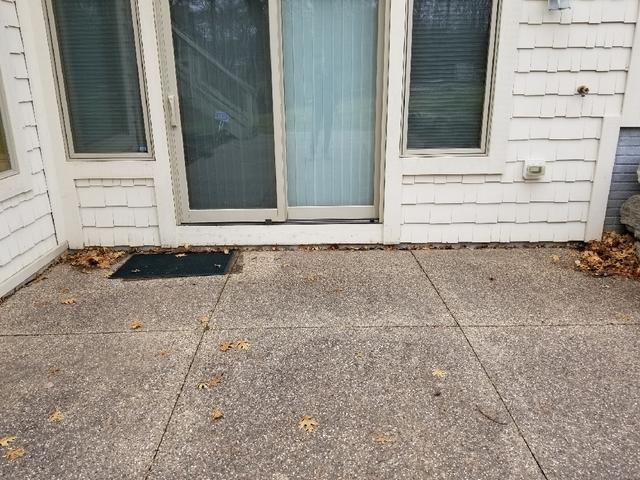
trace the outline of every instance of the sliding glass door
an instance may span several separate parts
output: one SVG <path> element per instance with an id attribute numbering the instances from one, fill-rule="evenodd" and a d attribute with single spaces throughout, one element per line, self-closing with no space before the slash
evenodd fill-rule
<path id="1" fill-rule="evenodd" d="M 376 163 L 380 8 L 378 0 L 158 0 L 160 11 L 162 39 L 164 43 L 167 67 L 167 107 L 174 148 L 174 171 L 182 222 L 251 222 L 305 219 L 376 219 Z"/>
<path id="2" fill-rule="evenodd" d="M 369 218 L 373 215 L 374 195 L 377 80 L 378 0 L 282 0 L 282 8 L 286 137 L 289 216 L 301 218 Z"/>

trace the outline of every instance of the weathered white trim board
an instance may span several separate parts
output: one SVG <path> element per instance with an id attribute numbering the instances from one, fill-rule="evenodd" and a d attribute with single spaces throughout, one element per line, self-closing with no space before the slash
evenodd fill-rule
<path id="1" fill-rule="evenodd" d="M 379 224 L 364 225 L 344 224 L 318 225 L 285 224 L 275 225 L 223 225 L 209 226 L 205 225 L 193 226 L 178 226 L 177 231 L 177 241 L 174 247 L 185 244 L 206 246 L 210 245 L 241 246 L 274 245 L 356 244 L 381 244 L 383 227 Z"/>

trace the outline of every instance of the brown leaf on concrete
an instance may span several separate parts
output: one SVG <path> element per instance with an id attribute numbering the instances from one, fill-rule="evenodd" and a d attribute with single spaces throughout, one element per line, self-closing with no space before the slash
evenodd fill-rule
<path id="1" fill-rule="evenodd" d="M 634 238 L 630 235 L 625 235 L 614 232 L 606 232 L 600 241 L 592 241 L 588 243 L 584 251 L 581 252 L 575 263 L 577 269 L 595 276 L 604 276 L 617 275 L 640 280 L 640 261 L 636 255 L 635 244 Z"/>
<path id="2" fill-rule="evenodd" d="M 77 304 L 77 303 L 76 299 L 72 298 L 68 298 L 68 299 L 63 300 L 62 299 L 61 304 L 66 305 L 73 305 Z"/>
<path id="3" fill-rule="evenodd" d="M 120 260 L 124 256 L 126 255 L 126 252 L 118 250 L 102 247 L 97 247 L 95 248 L 89 248 L 81 250 L 67 256 L 66 261 L 72 265 L 83 270 L 99 268 L 101 269 L 105 269 L 109 268 Z"/>
<path id="4" fill-rule="evenodd" d="M 552 255 L 551 258 L 553 263 L 559 263 L 561 259 L 559 255 Z"/>
<path id="5" fill-rule="evenodd" d="M 445 370 L 438 368 L 432 370 L 432 374 L 434 377 L 443 379 L 444 378 L 447 376 L 447 372 Z"/>
<path id="6" fill-rule="evenodd" d="M 616 315 L 617 319 L 623 322 L 631 322 L 633 319 L 631 315 L 623 313 L 617 313 Z"/>
<path id="7" fill-rule="evenodd" d="M 22 447 L 18 447 L 14 448 L 8 448 L 3 456 L 10 461 L 12 461 L 24 456 L 28 452 Z"/>
<path id="8" fill-rule="evenodd" d="M 224 342 L 219 345 L 219 349 L 221 352 L 225 352 L 236 349 L 239 350 L 248 350 L 251 346 L 250 342 L 246 340 L 241 340 L 233 342 Z"/>
<path id="9" fill-rule="evenodd" d="M 65 417 L 63 412 L 58 409 L 55 409 L 49 416 L 49 421 L 56 423 L 58 423 L 62 421 Z"/>
<path id="10" fill-rule="evenodd" d="M 197 389 L 202 390 L 208 390 L 217 385 L 223 382 L 223 375 L 217 375 L 207 381 L 201 382 L 197 384 Z"/>
<path id="11" fill-rule="evenodd" d="M 135 330 L 139 330 L 143 328 L 144 326 L 144 325 L 141 321 L 137 320 L 134 320 L 130 325 L 130 329 Z"/>
<path id="12" fill-rule="evenodd" d="M 222 419 L 224 416 L 223 412 L 218 408 L 214 408 L 211 413 L 211 417 L 214 422 Z"/>
<path id="13" fill-rule="evenodd" d="M 303 415 L 300 419 L 298 423 L 298 427 L 308 433 L 312 433 L 319 426 L 319 422 L 314 418 L 307 415 Z"/>
<path id="14" fill-rule="evenodd" d="M 15 436 L 7 436 L 0 438 L 0 447 L 8 447 L 11 443 L 15 441 L 17 437 Z"/>
<path id="15" fill-rule="evenodd" d="M 207 330 L 209 329 L 209 320 L 210 320 L 208 315 L 202 315 L 204 316 L 200 316 L 198 320 L 204 329 Z"/>
<path id="16" fill-rule="evenodd" d="M 374 442 L 383 445 L 393 443 L 395 443 L 396 439 L 395 437 L 389 435 L 381 434 L 374 437 Z"/>

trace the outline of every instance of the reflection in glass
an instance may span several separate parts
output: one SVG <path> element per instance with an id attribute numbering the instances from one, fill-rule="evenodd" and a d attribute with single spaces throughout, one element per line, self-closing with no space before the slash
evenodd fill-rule
<path id="1" fill-rule="evenodd" d="M 11 167 L 9 156 L 7 141 L 4 127 L 2 119 L 2 112 L 0 112 L 0 173 L 9 170 Z"/>
<path id="2" fill-rule="evenodd" d="M 481 148 L 492 8 L 492 0 L 415 0 L 413 11 L 411 70 L 407 133 L 407 144 L 409 149 Z"/>
<path id="3" fill-rule="evenodd" d="M 378 0 L 282 0 L 283 32 L 288 196 L 289 206 L 317 206 L 374 205 L 373 187 L 375 150 Z"/>
<path id="4" fill-rule="evenodd" d="M 236 209 L 275 208 L 277 204 L 275 173 L 271 75 L 267 0 L 170 0 L 171 18 L 190 207 L 195 210 L 208 209 Z"/>

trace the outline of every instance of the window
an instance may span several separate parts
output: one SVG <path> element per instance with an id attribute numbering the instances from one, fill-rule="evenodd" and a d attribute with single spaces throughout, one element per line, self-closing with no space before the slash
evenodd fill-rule
<path id="1" fill-rule="evenodd" d="M 4 122 L 2 117 L 2 113 L 0 110 L 0 174 L 7 171 L 11 169 L 11 165 L 8 146 L 7 137 L 5 130 Z M 2 108 L 1 104 L 0 108 Z"/>
<path id="2" fill-rule="evenodd" d="M 135 3 L 130 0 L 50 0 L 54 51 L 56 56 L 62 101 L 68 137 L 70 155 L 78 157 L 125 157 L 148 156 L 146 109 L 141 84 L 141 62 L 137 40 L 137 26 L 135 12 Z"/>
<path id="3" fill-rule="evenodd" d="M 479 153 L 485 151 L 492 75 L 494 40 L 498 0 L 414 0 L 410 15 L 411 34 L 408 41 L 409 65 L 405 103 L 404 152 L 430 154 L 442 152 L 457 153 Z"/>

